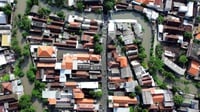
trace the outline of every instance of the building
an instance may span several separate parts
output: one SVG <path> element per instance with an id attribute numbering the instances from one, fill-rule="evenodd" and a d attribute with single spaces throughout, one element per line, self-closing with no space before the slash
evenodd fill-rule
<path id="1" fill-rule="evenodd" d="M 143 105 L 147 106 L 148 110 L 151 111 L 172 111 L 173 109 L 173 107 L 174 105 L 172 92 L 168 90 L 161 90 L 153 88 L 149 88 L 147 89 L 142 89 L 142 93 Z"/>

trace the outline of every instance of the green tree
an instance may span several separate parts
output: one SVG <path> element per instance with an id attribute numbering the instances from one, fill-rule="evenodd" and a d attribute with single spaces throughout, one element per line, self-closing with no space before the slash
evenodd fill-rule
<path id="1" fill-rule="evenodd" d="M 172 81 L 175 81 L 176 78 L 172 72 L 164 71 L 163 70 L 163 75 L 168 79 Z"/>
<path id="2" fill-rule="evenodd" d="M 160 25 L 161 24 L 164 22 L 164 17 L 161 15 L 159 15 L 158 19 L 157 17 L 157 21 Z"/>
<path id="3" fill-rule="evenodd" d="M 129 97 L 134 98 L 136 97 L 136 95 L 133 91 L 132 93 L 129 93 Z"/>
<path id="4" fill-rule="evenodd" d="M 20 97 L 19 101 L 19 105 L 20 109 L 23 109 L 30 108 L 31 104 L 31 97 L 28 95 L 24 95 Z"/>
<path id="5" fill-rule="evenodd" d="M 163 61 L 156 57 L 150 57 L 150 59 L 148 63 L 149 67 L 149 68 L 150 73 L 154 74 L 152 73 L 158 70 L 162 70 L 163 68 L 162 67 L 164 66 Z"/>
<path id="6" fill-rule="evenodd" d="M 23 48 L 22 55 L 26 57 L 28 57 L 30 53 L 29 52 L 29 44 L 26 44 Z"/>
<path id="7" fill-rule="evenodd" d="M 35 73 L 31 70 L 30 69 L 27 73 L 27 77 L 30 82 L 34 82 L 35 78 Z"/>
<path id="8" fill-rule="evenodd" d="M 105 9 L 108 10 L 112 10 L 114 6 L 114 2 L 108 1 L 106 1 L 104 5 Z"/>
<path id="9" fill-rule="evenodd" d="M 28 32 L 30 30 L 31 26 L 31 20 L 26 16 L 24 16 L 20 19 L 22 20 L 19 20 L 18 24 L 19 28 Z"/>
<path id="10" fill-rule="evenodd" d="M 134 108 L 132 106 L 130 107 L 129 108 L 129 112 L 134 112 Z"/>
<path id="11" fill-rule="evenodd" d="M 24 75 L 24 74 L 21 69 L 21 68 L 18 67 L 20 66 L 15 66 L 14 68 L 14 72 L 15 76 L 23 77 Z"/>
<path id="12" fill-rule="evenodd" d="M 65 18 L 65 15 L 63 11 L 59 11 L 58 13 L 57 11 L 57 16 L 63 19 Z"/>
<path id="13" fill-rule="evenodd" d="M 41 94 L 38 90 L 34 89 L 32 91 L 32 96 L 33 98 L 37 98 L 40 97 Z"/>
<path id="14" fill-rule="evenodd" d="M 5 81 L 6 82 L 10 80 L 10 78 L 9 74 L 5 74 L 4 76 L 3 74 L 2 81 Z"/>
<path id="15" fill-rule="evenodd" d="M 178 106 L 179 106 L 183 103 L 184 99 L 183 96 L 177 94 L 175 95 L 174 95 L 173 99 L 175 104 Z"/>
<path id="16" fill-rule="evenodd" d="M 38 13 L 39 15 L 43 17 L 47 17 L 51 12 L 52 11 L 48 8 L 47 8 L 41 7 L 43 8 L 39 8 Z"/>
<path id="17" fill-rule="evenodd" d="M 36 112 L 33 106 L 29 106 L 31 107 L 20 110 L 20 112 Z"/>
<path id="18" fill-rule="evenodd" d="M 148 110 L 146 109 L 142 109 L 142 112 L 148 112 Z"/>
<path id="19" fill-rule="evenodd" d="M 55 4 L 57 7 L 61 7 L 64 6 L 64 0 L 55 0 Z"/>
<path id="20" fill-rule="evenodd" d="M 81 12 L 83 11 L 85 6 L 84 5 L 82 1 L 80 0 L 79 1 L 78 0 L 76 4 L 77 6 L 77 10 Z"/>
<path id="21" fill-rule="evenodd" d="M 102 90 L 98 90 L 94 91 L 92 90 L 88 92 L 90 93 L 89 94 L 93 97 L 99 99 L 101 98 L 103 93 L 102 94 Z"/>
<path id="22" fill-rule="evenodd" d="M 22 37 L 25 38 L 30 34 L 26 31 L 23 31 L 22 33 Z"/>
<path id="23" fill-rule="evenodd" d="M 5 14 L 9 16 L 10 16 L 12 12 L 12 8 L 10 4 L 6 4 L 5 8 L 4 6 L 3 8 L 4 9 L 2 9 Z"/>
<path id="24" fill-rule="evenodd" d="M 96 43 L 94 47 L 94 53 L 99 54 L 103 51 L 103 48 L 101 44 L 97 43 Z"/>
<path id="25" fill-rule="evenodd" d="M 159 43 L 157 46 L 156 44 L 156 48 L 155 52 L 157 57 L 161 59 L 162 57 L 163 52 L 163 48 Z"/>
<path id="26" fill-rule="evenodd" d="M 184 55 L 182 55 L 180 56 L 178 61 L 184 65 L 186 65 L 184 64 L 188 62 L 188 61 L 187 57 Z"/>
<path id="27" fill-rule="evenodd" d="M 95 34 L 94 37 L 94 39 L 93 39 L 95 43 L 100 41 L 100 36 L 97 34 Z"/>
<path id="28" fill-rule="evenodd" d="M 138 95 L 142 93 L 142 90 L 141 85 L 140 87 L 139 85 L 135 87 L 135 91 L 137 95 L 138 93 Z"/>
<path id="29" fill-rule="evenodd" d="M 193 36 L 191 32 L 186 32 L 188 31 L 184 32 L 184 35 L 183 35 L 185 38 L 192 39 L 192 35 Z"/>
<path id="30" fill-rule="evenodd" d="M 200 20 L 200 16 L 197 16 L 196 19 L 196 20 L 199 24 Z"/>

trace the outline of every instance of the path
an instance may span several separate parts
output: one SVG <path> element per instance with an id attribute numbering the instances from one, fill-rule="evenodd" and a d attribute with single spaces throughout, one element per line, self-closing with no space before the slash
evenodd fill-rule
<path id="1" fill-rule="evenodd" d="M 17 1 L 16 9 L 14 13 L 15 19 L 19 13 L 20 14 L 23 15 L 25 11 L 26 7 L 26 0 L 17 0 Z M 34 84 L 29 83 L 27 76 L 26 75 L 22 78 L 21 78 L 23 86 L 24 86 L 24 90 L 25 94 L 31 95 L 32 91 L 33 87 L 34 89 Z M 23 67 L 23 72 L 26 73 L 26 72 L 29 68 L 30 63 L 31 65 L 31 61 L 30 56 L 26 61 L 25 59 L 26 63 L 25 61 L 26 64 L 22 65 L 23 66 L 22 69 Z M 43 109 L 41 104 L 36 100 L 33 104 L 34 108 L 35 106 L 36 112 L 41 112 Z M 23 39 L 20 31 L 18 29 L 17 35 L 18 41 L 21 43 L 19 43 L 21 46 L 22 48 L 26 43 L 21 40 Z"/>
<path id="2" fill-rule="evenodd" d="M 144 29 L 143 40 L 142 44 L 145 49 L 146 55 L 147 53 L 147 58 L 145 59 L 146 63 L 148 61 L 150 56 L 151 40 L 152 36 L 151 27 L 149 23 L 150 22 L 147 22 L 145 21 L 143 16 L 136 12 L 124 11 L 120 12 L 117 12 L 113 14 L 112 15 L 112 19 L 135 19 L 141 24 L 143 29 Z"/>

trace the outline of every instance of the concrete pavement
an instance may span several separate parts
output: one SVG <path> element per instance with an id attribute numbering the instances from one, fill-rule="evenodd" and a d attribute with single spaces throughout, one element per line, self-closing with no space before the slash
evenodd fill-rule
<path id="1" fill-rule="evenodd" d="M 101 55 L 102 56 L 102 60 L 101 62 L 103 66 L 102 67 L 102 79 L 101 84 L 102 82 L 102 88 L 103 94 L 100 102 L 101 106 L 100 112 L 107 112 L 107 105 L 108 107 L 107 103 L 108 99 L 107 101 L 108 96 L 107 83 L 107 21 L 105 21 L 105 22 L 102 29 L 102 35 L 103 41 L 102 45 L 103 47 L 103 51 Z"/>

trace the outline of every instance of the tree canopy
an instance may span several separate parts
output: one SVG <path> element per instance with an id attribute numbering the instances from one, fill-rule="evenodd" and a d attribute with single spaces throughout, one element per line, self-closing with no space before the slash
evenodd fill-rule
<path id="1" fill-rule="evenodd" d="M 108 10 L 112 10 L 114 6 L 114 2 L 110 1 L 106 1 L 104 5 L 105 9 Z"/>
<path id="2" fill-rule="evenodd" d="M 178 106 L 179 106 L 183 103 L 184 99 L 183 96 L 177 94 L 175 95 L 174 95 L 173 99 L 175 104 Z"/>
<path id="3" fill-rule="evenodd" d="M 164 69 L 162 68 L 164 65 L 162 60 L 157 57 L 150 57 L 150 59 L 148 63 L 150 70 L 148 71 L 153 72 L 155 72 L 156 70 L 160 70 Z"/>
<path id="4" fill-rule="evenodd" d="M 52 11 L 48 8 L 47 8 L 41 7 L 43 8 L 39 8 L 38 13 L 40 15 L 44 17 L 48 16 L 51 12 Z"/>
<path id="5" fill-rule="evenodd" d="M 188 31 L 184 32 L 184 35 L 183 36 L 189 39 L 192 39 L 192 35 L 193 36 L 191 32 L 186 32 Z"/>
<path id="6" fill-rule="evenodd" d="M 11 15 L 12 11 L 12 8 L 10 4 L 6 4 L 5 8 L 4 6 L 3 8 L 3 12 L 7 15 Z"/>
<path id="7" fill-rule="evenodd" d="M 179 58 L 179 62 L 183 64 L 187 63 L 188 61 L 187 57 L 185 55 L 181 55 Z"/>
<path id="8" fill-rule="evenodd" d="M 96 54 L 100 54 L 103 50 L 103 48 L 101 44 L 97 43 L 96 43 L 94 47 L 94 51 Z"/>
<path id="9" fill-rule="evenodd" d="M 31 97 L 28 95 L 24 95 L 20 97 L 19 101 L 19 105 L 20 109 L 25 109 L 30 108 L 31 104 Z"/>
<path id="10" fill-rule="evenodd" d="M 80 0 L 79 1 L 78 0 L 76 4 L 77 6 L 77 10 L 81 12 L 84 10 L 84 5 L 82 1 Z"/>

